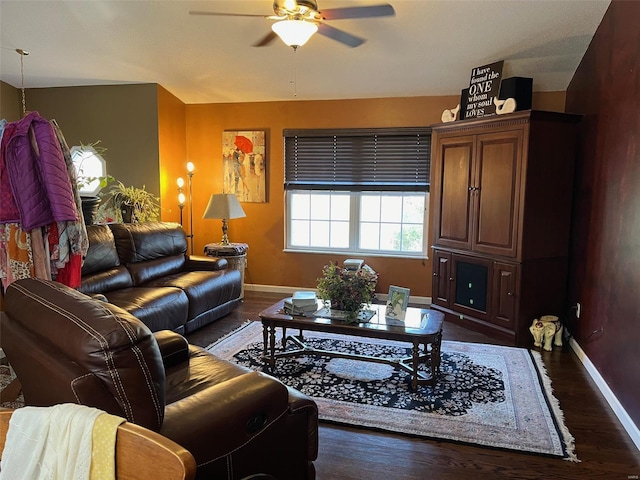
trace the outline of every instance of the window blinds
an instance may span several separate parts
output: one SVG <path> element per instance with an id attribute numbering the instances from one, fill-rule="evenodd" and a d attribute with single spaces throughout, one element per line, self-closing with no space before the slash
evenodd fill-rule
<path id="1" fill-rule="evenodd" d="M 431 129 L 427 127 L 413 128 L 349 129 L 326 129 L 284 130 L 285 176 L 285 189 L 329 190 L 348 191 L 428 191 L 429 185 L 431 139 Z"/>

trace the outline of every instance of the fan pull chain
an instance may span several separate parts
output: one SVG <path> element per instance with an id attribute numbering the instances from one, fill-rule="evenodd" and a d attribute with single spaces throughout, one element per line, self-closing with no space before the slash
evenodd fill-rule
<path id="1" fill-rule="evenodd" d="M 26 99 L 24 83 L 24 56 L 30 55 L 28 54 L 30 53 L 22 49 L 16 49 L 16 51 L 20 56 L 20 60 L 21 82 L 22 108 L 22 112 L 23 116 L 26 115 Z"/>
<path id="2" fill-rule="evenodd" d="M 292 83 L 294 92 L 293 91 L 294 97 L 297 97 L 297 69 L 296 58 L 297 48 L 293 48 L 292 64 L 293 80 L 289 83 Z"/>
<path id="3" fill-rule="evenodd" d="M 293 74 L 294 72 L 294 97 L 297 97 L 297 68 L 294 64 Z"/>

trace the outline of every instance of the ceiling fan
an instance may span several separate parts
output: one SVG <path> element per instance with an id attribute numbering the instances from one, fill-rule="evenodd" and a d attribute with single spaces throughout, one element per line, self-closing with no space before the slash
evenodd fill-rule
<path id="1" fill-rule="evenodd" d="M 351 47 L 356 47 L 364 43 L 365 39 L 328 25 L 325 21 L 332 20 L 389 16 L 393 16 L 395 12 L 392 6 L 388 4 L 384 4 L 327 9 L 319 11 L 316 0 L 274 0 L 273 5 L 274 15 L 269 16 L 254 14 L 230 13 L 202 11 L 188 11 L 192 15 L 260 17 L 278 21 L 272 25 L 272 31 L 253 45 L 257 47 L 267 46 L 278 36 L 288 45 L 295 49 L 307 42 L 310 37 L 316 32 Z"/>

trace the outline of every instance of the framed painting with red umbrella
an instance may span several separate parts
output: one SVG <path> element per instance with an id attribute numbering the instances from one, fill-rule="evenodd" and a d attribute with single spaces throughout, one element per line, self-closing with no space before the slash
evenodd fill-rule
<path id="1" fill-rule="evenodd" d="M 262 203 L 267 201 L 266 186 L 266 152 L 265 131 L 260 130 L 256 131 L 224 131 L 222 144 L 223 164 L 223 193 L 229 193 L 237 195 L 239 202 L 249 202 Z"/>

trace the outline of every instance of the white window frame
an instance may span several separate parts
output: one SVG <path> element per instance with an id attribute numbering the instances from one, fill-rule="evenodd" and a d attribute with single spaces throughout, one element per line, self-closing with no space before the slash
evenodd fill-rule
<path id="1" fill-rule="evenodd" d="M 101 181 L 106 175 L 106 162 L 102 156 L 90 145 L 82 145 L 78 146 L 73 146 L 70 150 L 72 160 L 76 173 L 78 184 L 78 191 L 81 196 L 94 196 L 98 194 L 102 188 Z"/>
<path id="2" fill-rule="evenodd" d="M 394 128 L 340 129 L 285 129 L 283 133 L 285 156 L 284 193 L 285 209 L 285 251 L 349 254 L 420 258 L 427 258 L 431 130 L 427 127 L 399 127 Z M 424 195 L 421 248 L 409 251 L 380 248 L 360 248 L 360 238 L 361 233 L 360 200 L 366 194 L 386 196 Z M 337 194 L 350 196 L 349 207 L 349 233 L 348 246 L 331 246 L 331 222 L 324 210 L 317 218 L 313 219 L 310 204 L 308 217 L 300 219 L 309 225 L 294 225 L 292 199 L 298 193 L 310 195 Z M 392 243 L 397 234 L 381 227 L 377 229 L 377 241 Z M 315 227 L 315 234 L 323 236 L 319 241 L 312 242 Z M 379 217 L 377 223 L 383 227 L 385 222 Z M 293 237 L 300 234 L 295 243 Z M 400 220 L 401 232 L 404 221 Z"/>
<path id="3" fill-rule="evenodd" d="M 285 195 L 285 251 L 291 252 L 351 254 L 356 255 L 414 258 L 427 258 L 428 246 L 429 192 L 413 192 L 383 191 L 379 192 L 299 190 L 286 190 Z M 360 248 L 360 228 L 361 224 L 360 211 L 360 201 L 363 195 L 370 194 L 386 196 L 424 195 L 424 208 L 423 213 L 421 250 L 400 250 L 370 249 Z M 295 194 L 329 195 L 334 194 L 345 194 L 350 196 L 349 233 L 349 246 L 345 248 L 313 245 L 293 245 L 292 240 L 291 229 L 292 215 L 292 196 Z M 401 222 L 401 224 L 411 224 L 411 222 Z M 386 223 L 380 220 L 380 224 Z"/>

